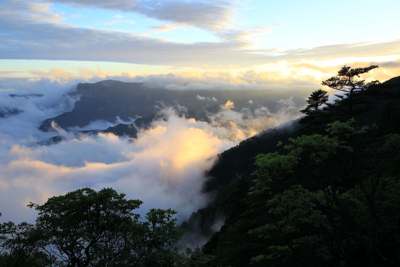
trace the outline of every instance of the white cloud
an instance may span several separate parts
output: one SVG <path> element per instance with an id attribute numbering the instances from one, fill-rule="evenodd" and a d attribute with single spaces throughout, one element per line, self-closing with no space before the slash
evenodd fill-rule
<path id="1" fill-rule="evenodd" d="M 235 108 L 235 103 L 233 102 L 234 101 L 228 100 L 224 103 L 223 108 L 226 110 L 231 110 Z"/>
<path id="2" fill-rule="evenodd" d="M 207 101 L 218 102 L 218 99 L 215 97 L 210 97 L 198 95 L 196 95 L 196 99 L 200 101 Z"/>
<path id="3" fill-rule="evenodd" d="M 283 61 L 288 67 L 282 68 L 283 72 L 293 69 L 296 74 L 296 66 L 305 64 L 324 66 L 328 64 L 336 66 L 356 62 L 377 62 L 397 61 L 400 53 L 400 40 L 394 40 L 390 42 L 374 43 L 343 44 L 285 51 L 265 50 L 253 46 L 255 37 L 270 32 L 268 27 L 249 29 L 236 29 L 229 25 L 225 27 L 217 27 L 219 21 L 223 21 L 222 17 L 211 12 L 206 13 L 216 20 L 209 23 L 205 15 L 193 16 L 193 25 L 204 21 L 208 25 L 202 25 L 223 39 L 219 42 L 201 42 L 186 44 L 173 42 L 122 32 L 75 27 L 64 23 L 61 16 L 54 11 L 48 3 L 33 1 L 15 1 L 5 0 L 0 13 L 0 19 L 2 39 L 0 46 L 0 59 L 36 59 L 121 62 L 179 67 L 189 67 L 201 69 L 218 68 L 238 69 L 260 67 L 264 65 L 269 65 L 268 72 L 279 67 Z M 176 25 L 181 21 L 189 20 L 185 16 L 196 12 L 200 13 L 208 9 L 224 10 L 218 13 L 226 14 L 225 6 L 230 6 L 227 2 L 189 1 L 158 1 L 154 2 L 106 1 L 86 1 L 79 4 L 92 5 L 115 9 L 141 8 L 167 22 Z M 309 69 L 302 75 L 306 77 L 310 74 L 321 76 L 321 72 Z M 67 0 L 71 3 L 79 1 Z M 288 78 L 294 74 L 284 76 Z"/>
<path id="4" fill-rule="evenodd" d="M 137 139 L 121 138 L 111 134 L 101 134 L 93 136 L 79 136 L 69 135 L 65 141 L 49 146 L 37 145 L 39 141 L 47 140 L 53 134 L 40 132 L 37 128 L 42 120 L 70 109 L 74 99 L 65 98 L 63 94 L 72 91 L 72 86 L 46 81 L 31 82 L 27 81 L 8 80 L 0 82 L 0 106 L 19 107 L 24 112 L 5 118 L 0 118 L 0 210 L 3 214 L 2 220 L 12 219 L 17 221 L 21 220 L 32 219 L 33 215 L 25 206 L 28 202 L 44 202 L 48 197 L 87 186 L 99 189 L 103 187 L 112 187 L 127 194 L 130 198 L 138 198 L 144 201 L 142 212 L 151 207 L 170 208 L 176 209 L 182 219 L 206 203 L 207 197 L 200 192 L 204 179 L 204 171 L 210 167 L 217 154 L 266 128 L 275 126 L 295 116 L 285 103 L 277 113 L 270 113 L 267 108 L 261 108 L 255 112 L 224 110 L 211 116 L 208 123 L 189 118 L 180 117 L 171 110 L 166 110 L 162 120 L 155 121 L 150 128 L 140 131 Z M 14 93 L 18 93 L 19 97 L 10 97 Z"/>
<path id="5" fill-rule="evenodd" d="M 121 11 L 126 12 L 133 12 L 141 14 L 151 18 L 174 23 L 183 24 L 210 29 L 216 29 L 225 26 L 231 17 L 232 9 L 233 8 L 232 1 L 220 0 L 202 0 L 198 1 L 178 0 L 105 0 L 101 1 L 91 0 L 52 0 L 53 3 L 58 2 L 68 4 L 101 8 Z"/>
<path id="6" fill-rule="evenodd" d="M 0 10 L 0 15 L 6 18 L 17 18 L 22 24 L 27 22 L 32 23 L 46 23 L 57 24 L 61 23 L 62 19 L 61 15 L 56 13 L 51 10 L 51 4 L 49 3 L 38 1 L 33 1 L 9 0 L 3 0 L 2 7 Z"/>
<path id="7" fill-rule="evenodd" d="M 239 61 L 243 64 L 247 64 L 257 61 L 263 61 L 255 55 L 239 52 L 240 45 L 234 42 L 182 44 L 163 41 L 158 39 L 133 35 L 128 33 L 74 27 L 63 23 L 55 23 L 48 20 L 47 11 L 34 9 L 34 3 L 6 1 L 6 8 L 0 9 L 0 23 L 2 27 L 2 41 L 0 45 L 0 58 L 7 59 L 25 59 L 74 60 L 104 61 L 125 62 L 144 64 L 175 65 L 196 65 L 200 64 L 213 65 L 233 64 Z"/>

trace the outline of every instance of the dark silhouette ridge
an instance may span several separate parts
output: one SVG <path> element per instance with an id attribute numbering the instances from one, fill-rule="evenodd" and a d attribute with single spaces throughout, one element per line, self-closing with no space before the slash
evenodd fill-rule
<path id="1" fill-rule="evenodd" d="M 394 167 L 399 156 L 394 157 L 388 152 L 376 153 L 380 148 L 385 146 L 388 136 L 395 136 L 400 133 L 400 77 L 396 77 L 381 84 L 372 85 L 368 90 L 357 93 L 353 97 L 353 113 L 349 115 L 347 102 L 343 100 L 285 126 L 265 132 L 243 142 L 219 155 L 218 160 L 212 168 L 207 173 L 209 177 L 204 189 L 214 197 L 207 207 L 196 212 L 186 226 L 189 230 L 191 224 L 195 224 L 197 230 L 206 236 L 213 236 L 203 249 L 207 256 L 215 256 L 217 266 L 266 266 L 264 265 L 250 264 L 252 257 L 256 257 L 261 250 L 259 240 L 249 237 L 248 231 L 266 220 L 263 215 L 255 215 L 262 211 L 252 213 L 251 209 L 259 210 L 262 204 L 253 199 L 254 205 L 250 203 L 249 190 L 254 187 L 255 175 L 255 159 L 257 155 L 282 151 L 281 143 L 286 144 L 291 140 L 308 135 L 326 135 L 328 127 L 351 127 L 340 125 L 336 126 L 335 122 L 354 122 L 360 132 L 355 135 L 350 143 L 353 151 L 352 160 L 347 160 L 341 163 L 335 158 L 330 161 L 339 170 L 347 170 L 343 176 L 350 181 L 356 179 L 358 184 L 370 177 L 386 175 L 399 177 L 398 168 Z M 320 188 L 310 184 L 314 179 L 320 179 L 325 175 L 317 174 L 307 177 L 307 174 L 297 171 L 299 181 L 291 183 L 299 183 L 313 190 Z M 225 218 L 225 224 L 220 231 L 212 235 L 213 231 L 210 227 L 223 214 Z M 374 265 L 382 260 L 379 255 L 374 254 L 370 259 L 364 259 L 363 263 L 369 262 Z M 341 189 L 348 190 L 354 186 L 352 181 L 350 184 L 342 184 Z M 335 167 L 328 165 L 333 170 L 328 171 L 325 166 L 321 171 L 334 174 Z M 392 245 L 386 252 L 390 254 L 396 248 Z M 389 262 L 381 261 L 383 265 L 392 266 Z M 350 253 L 364 253 L 358 250 Z M 320 263 L 313 266 L 327 266 Z M 278 266 L 297 266 L 289 264 Z M 345 159 L 345 152 L 340 152 Z M 307 167 L 310 172 L 313 167 Z M 390 259 L 395 262 L 399 259 Z M 345 166 L 351 162 L 351 166 Z"/>

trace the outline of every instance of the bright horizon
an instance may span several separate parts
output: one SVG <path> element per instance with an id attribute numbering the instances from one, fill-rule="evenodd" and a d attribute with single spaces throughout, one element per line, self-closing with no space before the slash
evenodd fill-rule
<path id="1" fill-rule="evenodd" d="M 400 2 L 393 0 L 376 1 L 372 0 L 328 1 L 305 0 L 301 1 L 265 1 L 257 0 L 235 1 L 195 1 L 181 0 L 161 1 L 139 0 L 96 1 L 86 0 L 35 0 L 31 1 L 1 0 L 0 18 L 2 42 L 0 46 L 0 78 L 43 78 L 59 81 L 104 79 L 109 77 L 124 78 L 165 75 L 200 80 L 222 80 L 231 85 L 253 83 L 255 87 L 268 88 L 282 83 L 282 87 L 314 86 L 345 64 L 357 66 L 377 63 L 382 68 L 372 73 L 373 78 L 384 80 L 400 74 L 400 23 L 397 12 L 400 8 Z"/>

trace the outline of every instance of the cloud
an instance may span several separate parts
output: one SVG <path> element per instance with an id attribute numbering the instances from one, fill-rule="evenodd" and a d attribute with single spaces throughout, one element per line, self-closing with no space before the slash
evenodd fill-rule
<path id="1" fill-rule="evenodd" d="M 380 67 L 388 68 L 392 69 L 393 68 L 400 68 L 400 60 L 398 61 L 392 61 L 381 63 L 380 62 Z"/>
<path id="2" fill-rule="evenodd" d="M 76 60 L 126 62 L 143 64 L 174 65 L 196 65 L 200 64 L 213 65 L 234 64 L 239 61 L 244 65 L 257 61 L 261 63 L 262 59 L 255 55 L 239 52 L 240 45 L 233 42 L 182 44 L 164 41 L 153 38 L 138 36 L 127 33 L 73 27 L 62 23 L 54 23 L 47 20 L 45 15 L 35 9 L 32 3 L 22 2 L 6 1 L 6 7 L 0 11 L 0 23 L 2 27 L 2 42 L 0 46 L 0 58 L 7 59 L 37 59 L 60 60 Z M 224 53 L 224 58 L 220 57 Z"/>
<path id="3" fill-rule="evenodd" d="M 3 214 L 2 220 L 31 220 L 35 215 L 26 208 L 26 204 L 31 201 L 42 203 L 51 196 L 88 186 L 98 189 L 105 187 L 112 187 L 127 194 L 131 198 L 139 198 L 145 202 L 141 212 L 153 207 L 177 209 L 182 220 L 207 202 L 208 197 L 200 192 L 205 178 L 203 174 L 212 164 L 217 154 L 266 128 L 275 126 L 296 116 L 286 104 L 282 104 L 278 111 L 273 113 L 263 106 L 253 112 L 246 110 L 222 110 L 211 116 L 209 122 L 178 116 L 172 109 L 166 109 L 161 119 L 154 121 L 150 127 L 139 132 L 137 139 L 121 138 L 111 134 L 85 135 L 74 135 L 59 129 L 68 138 L 60 143 L 49 146 L 37 144 L 51 137 L 55 133 L 44 133 L 36 129 L 43 120 L 71 109 L 75 99 L 65 97 L 65 93 L 71 92 L 75 88 L 70 85 L 49 81 L 13 80 L 0 80 L 0 106 L 17 107 L 24 112 L 0 119 L 0 210 Z M 16 93 L 21 97 L 9 96 Z"/>
<path id="4" fill-rule="evenodd" d="M 362 57 L 375 57 L 391 55 L 399 55 L 400 51 L 400 39 L 387 42 L 365 43 L 341 44 L 317 47 L 310 49 L 299 49 L 295 50 L 287 51 L 284 57 L 297 58 L 307 59 L 311 58 L 326 59 L 351 57 L 355 58 Z"/>
<path id="5" fill-rule="evenodd" d="M 192 68 L 152 69 L 145 71 L 130 69 L 115 71 L 116 70 L 108 71 L 104 63 L 99 67 L 90 68 L 80 66 L 78 61 L 72 69 L 63 69 L 63 62 L 59 63 L 60 67 L 47 70 L 26 69 L 23 73 L 11 70 L 4 73 L 4 77 L 31 77 L 35 79 L 48 79 L 60 82 L 94 82 L 106 79 L 110 79 L 145 83 L 147 87 L 183 90 L 197 90 L 202 89 L 206 90 L 225 89 L 258 89 L 279 92 L 279 91 L 304 96 L 321 86 L 321 81 L 335 75 L 337 72 L 347 62 L 343 62 L 332 64 L 323 64 L 324 62 L 317 61 L 294 63 L 279 61 L 281 62 L 265 64 L 260 68 L 237 70 L 228 70 L 221 71 L 209 68 L 202 70 Z M 400 68 L 396 64 L 397 61 L 380 60 L 373 60 L 369 62 L 354 62 L 350 66 L 359 67 L 363 67 L 372 64 L 376 64 L 381 67 L 367 74 L 365 78 L 376 80 L 384 81 L 400 74 Z M 199 101 L 204 95 L 200 94 Z"/>
<path id="6" fill-rule="evenodd" d="M 168 23 L 170 24 L 164 24 L 157 26 L 156 26 L 151 29 L 155 32 L 168 32 L 176 29 L 180 27 L 178 26 L 180 25 L 174 24 Z"/>
<path id="7" fill-rule="evenodd" d="M 221 29 L 216 34 L 224 40 L 234 42 L 241 44 L 244 48 L 252 50 L 256 50 L 257 40 L 263 36 L 272 32 L 272 27 L 251 27 L 253 28 L 239 29 L 231 28 L 225 29 Z M 273 52 L 271 50 L 264 52 Z"/>
<path id="8" fill-rule="evenodd" d="M 4 216 L 24 214 L 13 214 L 16 207 L 21 207 L 27 199 L 43 202 L 45 197 L 86 186 L 95 188 L 112 187 L 120 191 L 127 193 L 130 197 L 143 199 L 144 203 L 143 209 L 158 207 L 163 208 L 173 208 L 179 211 L 181 219 L 187 217 L 190 213 L 205 204 L 206 197 L 200 193 L 205 169 L 209 168 L 213 158 L 217 153 L 229 147 L 229 143 L 218 138 L 214 134 L 193 121 L 171 115 L 168 120 L 155 122 L 151 128 L 140 133 L 137 140 L 133 142 L 127 139 L 117 137 L 111 134 L 100 134 L 94 137 L 88 136 L 70 140 L 52 146 L 22 147 L 14 144 L 5 156 L 12 158 L 3 165 L 0 179 L 3 185 L 2 196 L 12 193 L 24 191 L 24 198 L 11 200 L 9 196 L 6 207 L 2 206 Z M 196 146 L 192 144 L 196 139 Z M 4 198 L 1 203 L 6 203 Z"/>
<path id="9" fill-rule="evenodd" d="M 15 1 L 6 0 L 0 12 L 0 19 L 2 39 L 0 46 L 0 59 L 33 59 L 119 62 L 203 69 L 214 68 L 225 69 L 262 68 L 266 66 L 268 71 L 276 72 L 277 67 L 284 74 L 288 68 L 295 70 L 289 75 L 285 75 L 285 79 L 291 76 L 296 72 L 295 65 L 304 64 L 324 66 L 329 64 L 337 66 L 354 62 L 377 62 L 396 61 L 400 52 L 400 40 L 394 40 L 389 42 L 371 43 L 342 44 L 304 49 L 288 50 L 290 51 L 268 50 L 253 47 L 255 37 L 269 32 L 269 27 L 249 29 L 233 29 L 229 26 L 210 30 L 222 38 L 219 42 L 200 42 L 188 44 L 172 42 L 128 33 L 76 27 L 64 23 L 61 15 L 52 10 L 50 4 L 45 2 Z M 218 10 L 230 5 L 226 2 L 190 1 L 138 1 L 78 1 L 69 0 L 69 3 L 115 9 L 141 9 L 156 16 L 167 16 L 166 20 L 175 25 L 186 20 L 186 15 L 214 8 Z M 211 11 L 200 16 L 193 16 L 193 24 L 197 21 L 207 21 L 204 16 L 219 18 L 212 22 L 206 22 L 213 28 L 222 19 Z M 318 71 L 308 69 L 304 72 L 305 76 L 321 75 Z M 185 12 L 189 6 L 195 10 Z M 282 63 L 289 67 L 279 68 Z M 175 16 L 175 19 L 169 19 L 168 16 Z M 222 14 L 227 11 L 217 11 Z"/>
<path id="10" fill-rule="evenodd" d="M 231 110 L 235 108 L 235 103 L 233 102 L 234 101 L 228 100 L 224 103 L 223 108 L 226 110 Z"/>
<path id="11" fill-rule="evenodd" d="M 17 17 L 21 23 L 28 23 L 26 22 L 35 23 L 43 23 L 60 24 L 62 20 L 62 16 L 56 13 L 51 10 L 51 5 L 50 3 L 34 1 L 29 1 L 29 3 L 19 0 L 3 0 L 2 3 L 3 7 L 0 11 L 0 15 L 8 18 Z"/>
<path id="12" fill-rule="evenodd" d="M 174 74 L 174 73 L 154 75 L 134 76 L 128 80 L 145 83 L 149 87 L 170 89 L 175 90 L 195 90 L 236 89 L 262 89 L 274 91 L 275 90 L 286 90 L 286 91 L 295 89 L 298 93 L 302 94 L 306 90 L 318 86 L 319 81 L 311 81 L 295 75 L 291 72 L 289 77 L 280 75 L 279 70 L 272 70 L 267 72 L 259 71 L 245 71 L 241 72 L 237 72 L 233 74 L 229 72 L 205 72 L 181 73 Z"/>
<path id="13" fill-rule="evenodd" d="M 217 98 L 213 96 L 213 97 L 202 96 L 198 94 L 197 96 L 196 94 L 196 99 L 200 101 L 207 101 L 218 102 L 218 99 Z"/>
<path id="14" fill-rule="evenodd" d="M 233 101 L 227 100 L 222 107 L 221 111 L 210 116 L 210 124 L 223 130 L 226 136 L 233 140 L 243 140 L 253 136 L 269 128 L 274 128 L 300 117 L 299 108 L 295 103 L 291 97 L 287 99 L 282 99 L 277 102 L 279 106 L 276 112 L 271 112 L 268 107 L 263 106 L 258 108 L 253 111 L 245 108 L 239 111 L 233 110 L 235 106 Z"/>
<path id="15" fill-rule="evenodd" d="M 94 7 L 115 10 L 126 12 L 133 12 L 141 14 L 147 17 L 179 24 L 184 24 L 209 29 L 217 29 L 226 25 L 230 21 L 233 6 L 232 1 L 218 0 L 209 1 L 209 0 L 192 1 L 184 0 L 105 0 L 101 1 L 91 0 L 53 0 L 52 2 L 56 3 L 57 2 L 82 6 Z"/>
<path id="16" fill-rule="evenodd" d="M 270 32 L 269 27 L 246 30 L 221 28 L 211 30 L 222 39 L 218 42 L 210 42 L 183 44 L 121 32 L 75 27 L 64 23 L 61 15 L 56 13 L 48 2 L 6 0 L 0 10 L 0 20 L 2 39 L 0 43 L 0 58 L 7 59 L 52 60 L 53 67 L 60 60 L 76 61 L 77 67 L 66 69 L 61 61 L 59 66 L 46 69 L 41 61 L 40 69 L 26 70 L 26 66 L 12 68 L 6 62 L 0 71 L 0 77 L 26 77 L 45 78 L 63 82 L 78 80 L 96 80 L 110 78 L 147 82 L 150 86 L 174 89 L 224 89 L 228 88 L 253 89 L 296 89 L 304 91 L 318 88 L 322 80 L 336 74 L 337 70 L 345 64 L 360 66 L 377 63 L 381 68 L 372 72 L 368 75 L 372 79 L 385 80 L 400 74 L 400 68 L 397 63 L 400 58 L 400 39 L 388 42 L 374 43 L 343 44 L 285 51 L 258 49 L 252 46 L 255 36 Z M 104 5 L 103 8 L 118 9 L 133 8 L 134 1 L 85 1 L 85 5 Z M 132 70 L 124 64 L 124 69 L 117 73 L 118 69 L 104 62 L 118 62 L 146 64 L 143 68 L 146 75 L 139 76 L 138 66 L 132 66 Z M 98 61 L 93 66 L 85 69 L 79 65 L 79 61 Z M 152 8 L 160 8 L 175 2 L 164 1 L 159 5 Z M 174 22 L 165 25 L 182 25 Z"/>

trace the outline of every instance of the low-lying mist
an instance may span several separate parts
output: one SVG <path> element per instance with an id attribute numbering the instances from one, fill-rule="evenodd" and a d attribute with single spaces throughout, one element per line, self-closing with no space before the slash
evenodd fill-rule
<path id="1" fill-rule="evenodd" d="M 238 111 L 234 110 L 234 102 L 228 101 L 220 107 L 220 111 L 210 115 L 208 123 L 180 115 L 170 106 L 162 110 L 162 115 L 147 128 L 140 130 L 136 139 L 101 133 L 94 135 L 73 134 L 63 129 L 57 129 L 59 134 L 64 135 L 64 141 L 50 145 L 39 145 L 55 133 L 39 131 L 38 127 L 42 121 L 72 109 L 75 100 L 65 95 L 74 88 L 73 84 L 61 84 L 45 81 L 8 81 L 0 83 L 0 108 L 16 111 L 3 114 L 0 119 L 0 204 L 1 220 L 31 221 L 35 215 L 25 206 L 30 202 L 42 203 L 52 196 L 83 187 L 100 188 L 111 187 L 125 193 L 131 198 L 141 199 L 144 203 L 141 212 L 153 207 L 176 209 L 181 220 L 187 218 L 193 211 L 207 204 L 207 196 L 200 192 L 205 179 L 204 172 L 211 167 L 217 154 L 262 131 L 288 121 L 298 116 L 298 109 L 290 98 L 279 100 L 280 109 L 272 114 L 267 107 L 261 107 L 252 112 L 245 109 Z M 101 124 L 93 123 L 91 128 Z M 108 125 L 113 122 L 104 122 Z"/>

